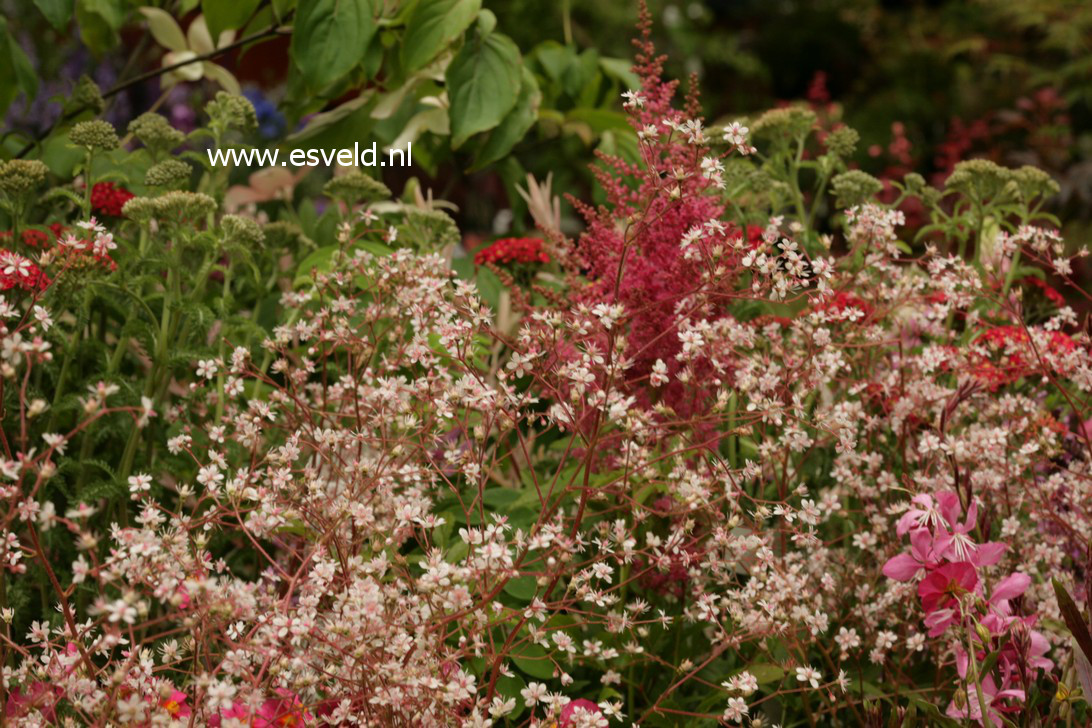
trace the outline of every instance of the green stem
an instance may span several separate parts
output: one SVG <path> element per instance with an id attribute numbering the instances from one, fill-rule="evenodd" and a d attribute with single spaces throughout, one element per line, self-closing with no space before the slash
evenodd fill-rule
<path id="1" fill-rule="evenodd" d="M 65 353 L 61 369 L 55 384 L 55 391 L 51 407 L 51 413 L 48 427 L 48 431 L 53 432 L 57 423 L 57 408 L 61 400 L 64 393 L 66 378 L 76 349 L 77 349 L 80 339 L 81 330 L 78 325 L 73 331 L 70 343 Z"/>
<path id="2" fill-rule="evenodd" d="M 85 180 L 84 201 L 83 206 L 84 210 L 84 218 L 90 218 L 92 209 L 91 200 L 92 189 L 93 185 L 91 177 L 92 173 L 93 153 L 91 149 L 88 149 L 86 157 L 86 164 L 84 172 Z"/>
<path id="3" fill-rule="evenodd" d="M 989 707 L 985 699 L 981 684 L 981 677 L 979 674 L 976 652 L 971 633 L 971 626 L 966 628 L 968 654 L 970 673 L 973 680 L 980 711 L 982 724 L 984 728 L 993 728 L 993 724 L 989 717 Z"/>
<path id="4" fill-rule="evenodd" d="M 219 424 L 224 414 L 225 402 L 225 374 L 224 367 L 220 366 L 217 375 L 217 386 L 216 423 Z M 228 307 L 231 285 L 231 266 L 229 261 L 225 268 L 223 294 L 221 300 L 221 326 L 222 328 L 227 317 Z M 221 330 L 218 352 L 218 358 L 220 362 L 224 362 L 225 352 L 225 338 Z"/>

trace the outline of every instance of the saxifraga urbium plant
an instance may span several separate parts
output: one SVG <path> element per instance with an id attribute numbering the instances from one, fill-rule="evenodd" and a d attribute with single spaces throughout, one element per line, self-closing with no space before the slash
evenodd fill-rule
<path id="1" fill-rule="evenodd" d="M 186 138 L 157 116 L 140 116 L 123 139 L 104 121 L 76 125 L 69 137 L 85 158 L 74 179 L 58 179 L 41 162 L 13 160 L 0 165 L 0 190 L 10 230 L 2 255 L 3 555 L 1 660 L 4 720 L 17 725 L 773 725 L 1082 725 L 1089 719 L 1087 657 L 1066 627 L 1087 607 L 1092 374 L 1088 335 L 1051 281 L 1077 297 L 1065 248 L 1042 206 L 1055 187 L 1043 173 L 969 160 L 939 190 L 907 177 L 893 206 L 876 203 L 879 182 L 848 167 L 856 137 L 843 127 L 817 141 L 811 112 L 793 107 L 710 128 L 694 116 L 695 99 L 676 110 L 644 19 L 635 69 L 643 82 L 624 101 L 639 141 L 639 164 L 604 157 L 596 170 L 608 198 L 575 241 L 558 231 L 548 196 L 528 195 L 545 239 L 508 242 L 478 259 L 493 293 L 450 270 L 457 233 L 449 217 L 424 202 L 391 202 L 382 184 L 355 172 L 326 185 L 327 213 L 291 198 L 225 215 L 226 173 L 181 150 L 211 134 L 218 145 L 242 143 L 254 117 L 245 101 L 223 94 L 208 106 L 209 127 Z M 929 211 L 928 223 L 911 237 L 897 206 L 914 197 Z"/>

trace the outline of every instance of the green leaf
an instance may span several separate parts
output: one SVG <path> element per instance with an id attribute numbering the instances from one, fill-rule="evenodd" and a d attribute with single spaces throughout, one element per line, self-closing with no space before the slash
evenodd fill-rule
<path id="1" fill-rule="evenodd" d="M 1092 662 L 1092 638 L 1089 628 L 1076 604 L 1063 585 L 1056 579 L 1051 579 L 1059 607 L 1065 622 L 1085 657 Z"/>
<path id="2" fill-rule="evenodd" d="M 447 68 L 446 78 L 450 106 L 452 147 L 458 149 L 471 135 L 495 128 L 516 104 L 520 88 L 520 52 L 512 40 L 498 33 L 492 33 L 484 37 L 478 33 L 463 46 Z"/>
<path id="3" fill-rule="evenodd" d="M 599 60 L 599 65 L 607 76 L 615 79 L 621 82 L 626 88 L 635 90 L 641 88 L 641 82 L 639 77 L 632 70 L 632 61 L 620 58 L 602 57 Z"/>
<path id="4" fill-rule="evenodd" d="M 477 21 L 477 25 L 479 32 L 483 35 L 487 35 L 493 32 L 496 26 L 497 22 L 496 16 L 491 10 L 483 8 L 478 14 Z"/>
<path id="5" fill-rule="evenodd" d="M 272 0 L 273 12 L 278 19 L 283 21 L 290 11 L 291 12 L 296 6 L 296 0 Z"/>
<path id="6" fill-rule="evenodd" d="M 237 30 L 243 27 L 260 3 L 260 0 L 232 0 L 228 2 L 221 0 L 201 0 L 201 7 L 211 36 L 215 39 L 225 30 Z"/>
<path id="7" fill-rule="evenodd" d="M 78 0 L 76 4 L 76 17 L 82 39 L 89 49 L 97 56 L 117 45 L 119 38 L 118 31 L 123 23 L 125 16 L 122 0 Z"/>
<path id="8" fill-rule="evenodd" d="M 374 100 L 374 92 L 367 90 L 356 98 L 341 104 L 330 111 L 315 114 L 303 129 L 288 136 L 286 142 L 294 148 L 346 148 L 363 138 L 370 122 L 371 105 Z"/>
<path id="9" fill-rule="evenodd" d="M 26 94 L 28 102 L 37 94 L 37 75 L 21 47 L 11 36 L 8 30 L 6 20 L 0 17 L 0 65 L 6 66 L 11 70 L 0 75 L 0 114 L 6 111 L 21 90 Z"/>
<path id="10" fill-rule="evenodd" d="M 503 157 L 520 141 L 535 122 L 542 96 L 534 76 L 526 67 L 521 67 L 522 82 L 518 99 L 514 108 L 495 129 L 490 132 L 488 137 L 476 156 L 476 161 L 470 171 L 479 169 Z"/>
<path id="11" fill-rule="evenodd" d="M 317 269 L 321 273 L 329 272 L 333 266 L 333 258 L 339 249 L 339 245 L 328 245 L 313 251 L 300 262 L 293 283 L 293 288 L 313 282 L 312 272 Z"/>
<path id="12" fill-rule="evenodd" d="M 496 688 L 498 693 L 508 699 L 513 699 L 517 702 L 515 708 L 506 717 L 510 725 L 517 719 L 518 719 L 525 709 L 526 705 L 521 693 L 526 687 L 524 680 L 517 675 L 500 677 L 497 681 Z"/>
<path id="13" fill-rule="evenodd" d="M 297 11 L 291 45 L 291 54 L 305 81 L 313 89 L 322 90 L 343 78 L 362 61 L 376 27 L 371 0 L 315 0 L 301 4 Z"/>
<path id="14" fill-rule="evenodd" d="M 180 26 L 171 14 L 159 8 L 145 7 L 139 10 L 147 20 L 150 32 L 158 43 L 169 50 L 179 52 L 188 50 L 188 43 Z"/>
<path id="15" fill-rule="evenodd" d="M 563 45 L 553 40 L 548 40 L 537 45 L 533 52 L 535 57 L 551 81 L 560 82 L 567 68 L 576 58 L 576 50 L 571 46 Z"/>
<path id="16" fill-rule="evenodd" d="M 524 576 L 508 580 L 503 588 L 503 591 L 516 598 L 529 603 L 534 597 L 538 590 L 538 586 L 536 578 L 532 576 Z"/>
<path id="17" fill-rule="evenodd" d="M 35 4 L 52 26 L 59 31 L 65 31 L 71 19 L 75 4 L 73 0 L 34 0 Z"/>
<path id="18" fill-rule="evenodd" d="M 411 73 L 424 66 L 434 58 L 469 27 L 477 15 L 481 5 L 481 0 L 426 0 L 415 5 L 408 20 L 401 51 L 402 64 L 404 72 Z"/>
<path id="19" fill-rule="evenodd" d="M 478 269 L 476 273 L 476 283 L 481 299 L 490 306 L 493 311 L 496 311 L 498 307 L 501 293 L 504 287 L 500 280 L 490 269 L 482 267 Z"/>
<path id="20" fill-rule="evenodd" d="M 759 684 L 766 684 L 780 681 L 784 676 L 785 672 L 782 668 L 776 665 L 768 663 L 756 663 L 748 666 L 744 669 L 754 675 Z"/>
<path id="21" fill-rule="evenodd" d="M 528 675 L 542 679 L 552 679 L 554 670 L 553 663 L 546 656 L 546 652 L 540 645 L 530 644 L 523 647 L 518 655 L 513 654 L 512 659 L 518 668 Z"/>

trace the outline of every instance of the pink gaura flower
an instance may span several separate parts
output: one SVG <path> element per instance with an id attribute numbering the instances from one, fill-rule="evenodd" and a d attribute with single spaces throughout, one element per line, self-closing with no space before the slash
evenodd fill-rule
<path id="1" fill-rule="evenodd" d="M 951 540 L 946 534 L 933 535 L 927 528 L 917 528 L 910 533 L 911 552 L 897 555 L 886 562 L 883 568 L 883 572 L 887 577 L 897 581 L 906 582 L 916 577 L 920 571 L 936 568 L 940 564 L 942 555 L 947 551 Z"/>
<path id="2" fill-rule="evenodd" d="M 913 529 L 932 527 L 934 528 L 947 523 L 942 511 L 951 509 L 942 509 L 940 502 L 945 494 L 938 494 L 936 501 L 932 495 L 923 493 L 914 496 L 910 501 L 914 505 L 898 521 L 896 531 L 898 536 L 902 536 Z"/>
<path id="3" fill-rule="evenodd" d="M 923 608 L 926 613 L 925 624 L 930 627 L 929 636 L 937 636 L 945 631 L 949 625 L 958 620 L 958 612 L 955 608 L 961 597 L 976 590 L 978 583 L 978 576 L 973 564 L 966 562 L 956 562 L 943 565 L 929 573 L 918 585 L 918 592 Z"/>

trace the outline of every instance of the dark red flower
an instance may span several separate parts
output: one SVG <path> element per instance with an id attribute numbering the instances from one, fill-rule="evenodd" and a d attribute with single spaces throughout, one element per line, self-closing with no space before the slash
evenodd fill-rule
<path id="1" fill-rule="evenodd" d="M 499 264 L 520 263 L 529 264 L 550 262 L 550 258 L 542 249 L 542 239 L 527 237 L 521 238 L 499 238 L 488 246 L 476 252 L 474 258 L 475 265 L 482 265 L 488 263 Z"/>
<path id="2" fill-rule="evenodd" d="M 1065 305 L 1065 298 L 1061 293 L 1044 281 L 1034 276 L 1026 276 L 1021 281 L 1024 285 L 1028 285 L 1039 289 L 1048 300 L 1060 307 Z"/>
<path id="3" fill-rule="evenodd" d="M 129 191 L 110 182 L 101 182 L 94 185 L 91 192 L 91 202 L 93 210 L 99 214 L 117 217 L 121 215 L 124 204 L 135 196 Z"/>

